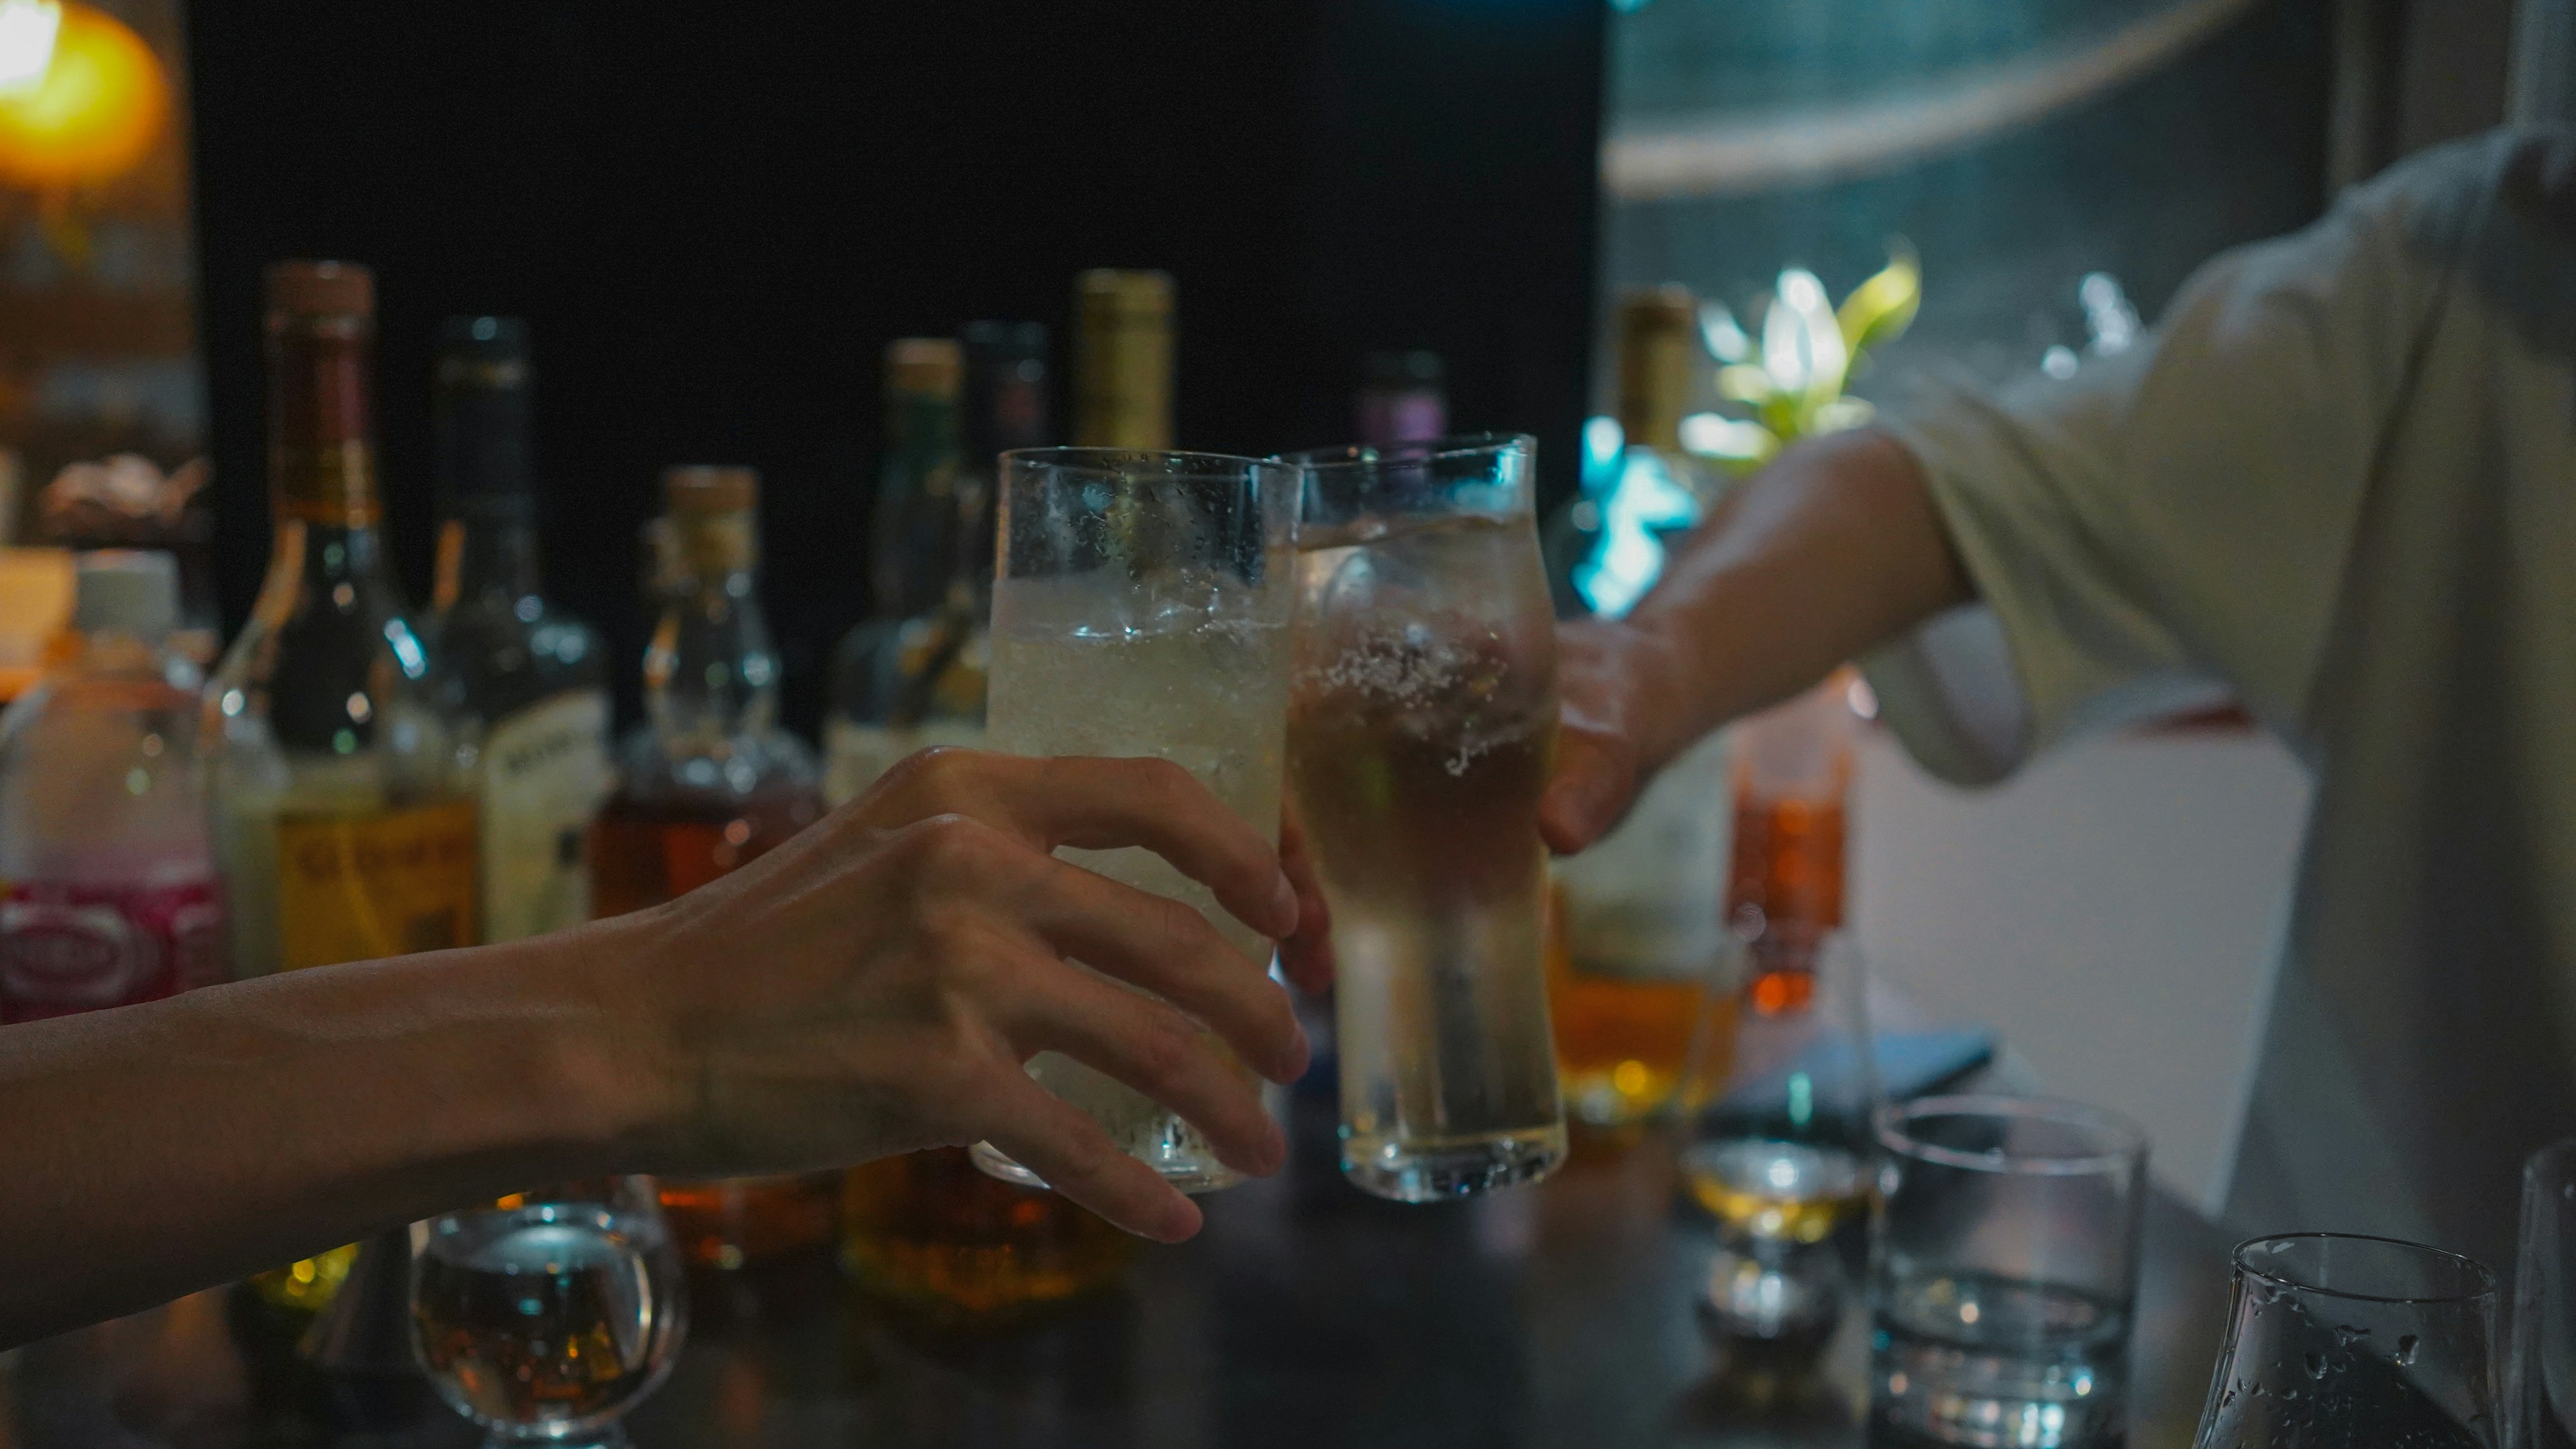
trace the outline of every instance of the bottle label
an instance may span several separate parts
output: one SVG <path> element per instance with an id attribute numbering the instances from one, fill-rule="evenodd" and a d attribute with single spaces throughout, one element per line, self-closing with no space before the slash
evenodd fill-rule
<path id="1" fill-rule="evenodd" d="M 554 696 L 502 720 L 487 733 L 483 749 L 482 844 L 482 899 L 486 941 L 506 941 L 578 925 L 591 917 L 586 845 L 590 824 L 609 788 L 608 699 L 599 691 L 576 691 Z"/>
<path id="2" fill-rule="evenodd" d="M 474 944 L 478 866 L 478 812 L 472 800 L 461 799 L 374 815 L 282 815 L 277 824 L 280 969 L 290 970 Z"/>
<path id="3" fill-rule="evenodd" d="M 984 725 L 970 720 L 933 720 L 907 730 L 872 724 L 861 724 L 835 717 L 826 721 L 824 793 L 828 805 L 835 807 L 865 792 L 894 764 L 920 749 L 943 745 L 982 748 L 987 743 Z"/>
<path id="4" fill-rule="evenodd" d="M 214 878 L 210 875 L 191 880 L 147 885 L 17 881 L 0 898 L 0 1022 L 26 1021 L 158 999 L 226 979 L 224 914 Z"/>
<path id="5" fill-rule="evenodd" d="M 1686 752 L 1656 777 L 1619 826 L 1586 851 L 1555 863 L 1563 887 L 1571 965 L 1579 974 L 1642 982 L 1699 980 L 1715 968 L 1732 971 L 1734 951 L 1723 925 L 1730 831 L 1726 739 L 1715 735 Z"/>

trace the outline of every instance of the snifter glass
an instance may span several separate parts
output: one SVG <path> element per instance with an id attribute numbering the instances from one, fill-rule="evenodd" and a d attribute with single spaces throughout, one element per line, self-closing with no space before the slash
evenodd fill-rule
<path id="1" fill-rule="evenodd" d="M 1300 624 L 1289 723 L 1290 805 L 1316 863 L 1332 915 L 1344 1174 L 1366 1192 L 1400 1201 L 1430 1201 L 1540 1178 L 1564 1158 L 1566 1137 L 1549 1022 L 1543 951 L 1546 861 L 1536 822 L 1558 723 L 1553 619 L 1533 518 L 1533 441 L 1524 435 L 1488 435 L 1287 455 L 1305 480 L 1298 560 Z"/>
<path id="2" fill-rule="evenodd" d="M 2458 1254 L 2399 1240 L 2331 1233 L 2302 1233 L 2247 1241 L 2236 1248 L 2228 1330 L 2196 1440 L 2202 1449 L 2283 1449 L 2312 1445 L 2401 1445 L 2411 1449 L 2494 1449 L 2498 1441 L 2492 1371 L 2499 1302 L 2496 1276 L 2482 1264 Z"/>
<path id="3" fill-rule="evenodd" d="M 1024 756 L 1158 757 L 1180 765 L 1264 838 L 1277 839 L 1290 644 L 1297 474 L 1280 463 L 1200 453 L 1061 448 L 1002 454 L 987 716 L 990 746 Z M 1028 1066 L 1040 1084 L 1098 1120 L 1117 1144 L 1185 1192 L 1219 1189 L 1241 1180 L 1182 1117 L 1112 1078 L 1061 1053 L 1042 1052 Z M 1244 955 L 1267 963 L 1274 945 L 1225 911 L 1207 888 L 1146 849 L 1062 850 L 1061 857 L 1118 881 L 1193 906 Z M 991 1174 L 1034 1187 L 1043 1180 L 989 1144 L 976 1145 L 975 1162 Z"/>
<path id="4" fill-rule="evenodd" d="M 625 1177 L 554 1186 L 433 1218 L 415 1226 L 411 1300 L 414 1351 L 440 1397 L 486 1431 L 485 1449 L 548 1445 L 572 1449 L 620 1449 L 628 1442 L 619 1420 L 666 1377 L 686 1331 L 684 1272 L 649 1177 Z"/>

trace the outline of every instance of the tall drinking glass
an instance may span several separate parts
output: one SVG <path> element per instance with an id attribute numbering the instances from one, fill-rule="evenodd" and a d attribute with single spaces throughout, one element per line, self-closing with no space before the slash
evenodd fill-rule
<path id="1" fill-rule="evenodd" d="M 2547 1146 L 2529 1158 L 2525 1167 L 2506 1403 L 2508 1449 L 2576 1449 L 2576 1137 Z"/>
<path id="2" fill-rule="evenodd" d="M 1873 1290 L 1872 1444 L 1886 1446 L 1944 1445 L 2027 1449 L 2114 1449 L 2126 1441 L 2128 1355 L 2146 1177 L 2147 1143 L 2139 1128 L 2113 1115 L 2068 1103 L 1997 1096 L 1929 1097 L 1880 1109 L 1877 1133 L 1882 1158 Z"/>
<path id="3" fill-rule="evenodd" d="M 2295 1446 L 2403 1446 L 2407 1449 L 2494 1449 L 2498 1442 L 2491 1366 L 2498 1307 L 2497 1280 L 2487 1267 L 2460 1255 L 2399 1240 L 2328 1233 L 2303 1233 L 2246 1241 L 2235 1250 L 2229 1329 L 2205 1405 L 2197 1443 L 2204 1449 L 2291 1449 Z"/>
<path id="4" fill-rule="evenodd" d="M 686 1300 L 680 1257 L 660 1212 L 652 1179 L 629 1176 L 520 1194 L 480 1208 L 446 1213 L 415 1226 L 411 1292 L 414 1351 L 435 1388 L 451 1406 L 486 1430 L 485 1449 L 621 1449 L 628 1442 L 619 1420 L 666 1377 L 685 1332 Z"/>
<path id="5" fill-rule="evenodd" d="M 991 746 L 1023 756 L 1159 757 L 1182 765 L 1225 806 L 1268 838 L 1278 831 L 1292 612 L 1297 473 L 1284 464 L 1208 454 L 1067 448 L 1005 452 L 1001 468 L 987 719 Z M 1048 1052 L 1029 1062 L 1032 1077 L 1097 1120 L 1119 1145 L 1188 1193 L 1226 1187 L 1241 1180 L 1178 1114 L 1063 1054 Z M 1207 889 L 1146 849 L 1060 852 L 1088 870 L 1198 908 L 1232 944 L 1259 961 L 1270 958 L 1273 944 L 1226 913 Z M 1009 1181 L 1043 1187 L 1037 1176 L 988 1144 L 976 1145 L 977 1166 Z"/>
<path id="6" fill-rule="evenodd" d="M 1541 1177 L 1564 1158 L 1566 1137 L 1548 1016 L 1542 933 L 1547 860 L 1535 823 L 1557 724 L 1553 620 L 1533 519 L 1533 441 L 1525 436 L 1494 435 L 1291 455 L 1306 485 L 1298 556 L 1300 624 L 1289 731 L 1291 804 L 1317 865 L 1332 913 L 1344 1174 L 1371 1194 L 1416 1203 L 1480 1192 Z"/>

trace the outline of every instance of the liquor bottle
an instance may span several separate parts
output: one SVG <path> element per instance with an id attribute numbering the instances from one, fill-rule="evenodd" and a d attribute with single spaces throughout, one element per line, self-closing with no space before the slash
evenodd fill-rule
<path id="1" fill-rule="evenodd" d="M 1357 439 L 1361 444 L 1378 446 L 1438 439 L 1448 432 L 1444 365 L 1438 353 L 1418 351 L 1370 353 L 1364 361 L 1363 382 L 1355 401 Z"/>
<path id="2" fill-rule="evenodd" d="M 1148 450 L 1173 447 L 1174 291 L 1172 278 L 1165 272 L 1096 269 L 1077 277 L 1074 324 L 1074 442 L 1077 446 Z"/>
<path id="3" fill-rule="evenodd" d="M 1552 1004 L 1564 1091 L 1576 1119 L 1596 1126 L 1623 1127 L 1661 1111 L 1671 1098 L 1690 1047 L 1700 990 L 1714 975 L 1731 984 L 1735 952 L 1721 925 L 1728 844 L 1726 745 L 1720 735 L 1690 748 L 1658 775 L 1617 828 L 1584 853 L 1558 862 L 1556 873 L 1564 949 L 1556 953 Z M 1638 528 L 1638 540 L 1661 551 L 1638 518 L 1661 518 L 1683 527 L 1699 518 L 1705 477 L 1677 446 L 1697 352 L 1695 305 L 1686 290 L 1668 287 L 1628 295 L 1620 306 L 1619 422 L 1627 441 L 1618 490 L 1598 500 L 1608 530 Z M 1616 618 L 1634 599 L 1596 590 L 1596 613 Z M 1653 503 L 1644 516 L 1623 510 L 1638 499 Z M 1589 581 L 1606 589 L 1607 573 L 1595 571 Z"/>
<path id="4" fill-rule="evenodd" d="M 841 681 L 832 760 L 835 802 L 864 790 L 886 766 L 910 751 L 934 743 L 977 744 L 982 742 L 991 584 L 996 560 L 993 501 L 998 454 L 1048 443 L 1046 332 L 1035 323 L 979 322 L 962 329 L 964 447 L 955 486 L 957 552 L 940 604 L 888 628 L 856 631 L 869 642 L 865 673 Z M 1134 1239 L 1059 1195 L 998 1181 L 975 1168 L 965 1148 L 940 1148 L 872 1162 L 849 1171 L 843 1195 L 842 1261 L 868 1292 L 941 1319 L 996 1319 L 1086 1293 L 1113 1282 L 1133 1255 Z"/>
<path id="5" fill-rule="evenodd" d="M 978 527 L 989 495 L 988 477 L 961 467 L 959 404 L 964 366 L 960 345 L 947 339 L 898 339 L 888 348 L 885 388 L 887 449 L 880 475 L 870 582 L 878 613 L 846 634 L 835 653 L 825 739 L 825 796 L 834 805 L 859 794 L 900 758 L 932 743 L 975 744 L 982 738 L 984 645 L 975 597 L 959 597 L 959 574 L 981 547 L 983 576 L 989 582 L 991 541 Z"/>
<path id="6" fill-rule="evenodd" d="M 483 938 L 500 942 L 569 927 L 590 919 L 587 830 L 609 784 L 606 645 L 589 625 L 551 605 L 541 593 L 530 432 L 530 376 L 525 326 L 515 318 L 459 317 L 443 324 L 434 375 L 434 446 L 442 516 L 428 635 L 444 663 L 480 788 Z"/>
<path id="7" fill-rule="evenodd" d="M 169 646 L 181 623 L 177 562 L 166 552 L 98 551 L 78 559 L 74 660 L 0 713 L 0 895 L 0 1022 L 23 1021 L 149 1000 L 225 979 L 223 917 L 197 764 L 199 684 L 194 665 Z"/>
<path id="8" fill-rule="evenodd" d="M 756 858 L 823 814 L 816 767 L 805 745 L 774 725 L 779 667 L 757 599 L 757 475 L 749 468 L 692 466 L 668 469 L 662 478 L 667 516 L 657 531 L 661 611 L 643 663 L 647 721 L 620 747 L 618 787 L 598 815 L 591 833 L 594 913 L 605 918 L 665 903 Z M 771 1254 L 826 1244 L 833 1228 L 833 1182 L 795 1175 L 662 1183 L 662 1204 L 684 1253 L 692 1263 L 729 1269 Z"/>
<path id="9" fill-rule="evenodd" d="M 370 414 L 374 320 L 372 273 L 359 265 L 287 261 L 269 269 L 267 282 L 268 450 L 273 519 L 271 562 L 250 616 L 208 687 L 202 738 L 210 752 L 217 851 L 229 911 L 232 971 L 243 977 L 470 944 L 478 939 L 479 821 L 432 655 L 411 625 L 381 540 Z M 270 1301 L 301 1309 L 325 1302 L 355 1250 L 344 1249 L 255 1279 Z"/>
<path id="10" fill-rule="evenodd" d="M 1742 722 L 1734 729 L 1734 836 L 1727 897 L 1727 923 L 1749 952 L 1745 1000 L 1758 1011 L 1774 1012 L 1801 1007 L 1812 996 L 1817 945 L 1844 919 L 1847 799 L 1853 776 L 1858 718 L 1850 702 L 1854 672 L 1845 668 L 1804 694 Z"/>

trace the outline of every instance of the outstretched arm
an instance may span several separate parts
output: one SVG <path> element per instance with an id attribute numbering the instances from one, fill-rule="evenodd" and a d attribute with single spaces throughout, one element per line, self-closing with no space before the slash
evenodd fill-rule
<path id="1" fill-rule="evenodd" d="M 1552 848 L 1567 853 L 1588 845 L 1618 821 L 1646 779 L 1698 736 L 1741 714 L 1788 697 L 1851 658 L 1972 596 L 1920 468 L 1905 447 L 1883 431 L 1863 430 L 1800 442 L 1748 481 L 1674 551 L 1664 577 L 1626 621 L 1573 623 L 1560 628 L 1563 719 L 1556 772 L 1542 806 L 1542 830 Z"/>
<path id="2" fill-rule="evenodd" d="M 1177 1108 L 1240 1171 L 1274 1172 L 1287 1153 L 1281 1132 L 1199 1023 L 1275 1081 L 1299 1076 L 1308 1055 L 1285 994 L 1195 911 L 1053 859 L 1054 847 L 1150 847 L 1210 887 L 1231 913 L 1268 935 L 1296 927 L 1296 898 L 1271 847 L 1174 766 L 1155 760 L 1036 760 L 937 750 L 911 759 L 861 798 L 738 873 L 658 909 L 530 941 L 290 973 L 145 1005 L 0 1029 L 0 1345 L 140 1307 L 463 1203 L 567 1177 L 641 1171 L 699 1175 L 826 1168 L 911 1149 L 989 1140 L 1113 1222 L 1158 1239 L 1194 1233 L 1198 1210 L 1021 1069 L 1037 1050 L 1064 1051 Z M 1126 990 L 1072 964 L 1075 959 L 1163 998 Z"/>

